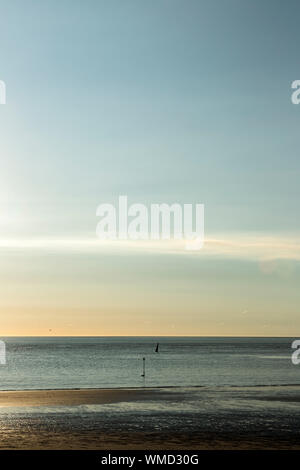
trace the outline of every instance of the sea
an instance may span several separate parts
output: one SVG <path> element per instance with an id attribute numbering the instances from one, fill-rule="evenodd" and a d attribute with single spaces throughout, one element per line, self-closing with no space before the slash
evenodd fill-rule
<path id="1" fill-rule="evenodd" d="M 8 337 L 0 339 L 6 343 L 6 365 L 0 365 L 0 390 L 96 388 L 142 387 L 239 386 L 289 385 L 300 384 L 300 366 L 292 364 L 292 343 L 295 338 L 207 337 Z M 145 366 L 145 376 L 143 377 L 143 362 Z M 158 352 L 154 352 L 158 343 Z"/>
<path id="2" fill-rule="evenodd" d="M 118 446 L 121 435 L 124 447 L 129 438 L 131 445 L 139 445 L 139 436 L 143 433 L 160 443 L 162 434 L 175 437 L 171 448 L 175 448 L 179 441 L 176 436 L 184 434 L 190 443 L 197 439 L 196 444 L 215 435 L 222 439 L 233 436 L 237 439 L 272 439 L 285 445 L 300 445 L 300 366 L 292 363 L 292 342 L 298 338 L 207 337 L 7 337 L 2 339 L 6 346 L 6 365 L 0 365 L 0 390 L 9 390 L 112 388 L 147 388 L 156 390 L 152 399 L 103 404 L 72 406 L 0 406 L 0 448 L 24 448 L 32 446 L 32 435 L 38 447 L 61 444 L 65 438 L 65 448 L 69 448 L 71 435 L 76 437 L 75 448 L 107 446 L 108 435 L 117 440 L 113 445 Z"/>

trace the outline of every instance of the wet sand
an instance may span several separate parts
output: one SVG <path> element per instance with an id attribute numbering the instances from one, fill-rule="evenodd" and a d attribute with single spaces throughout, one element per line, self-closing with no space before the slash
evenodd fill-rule
<path id="1" fill-rule="evenodd" d="M 174 451 L 179 450 L 300 450 L 299 440 L 281 439 L 266 437 L 260 438 L 253 435 L 245 436 L 223 436 L 211 434 L 197 434 L 193 433 L 189 434 L 177 432 L 168 434 L 154 433 L 115 433 L 105 434 L 81 432 L 80 434 L 70 432 L 66 433 L 60 432 L 41 432 L 31 431 L 30 434 L 18 433 L 1 437 L 0 442 L 0 449 L 3 450 L 170 450 Z"/>
<path id="2" fill-rule="evenodd" d="M 0 407 L 53 406 L 69 406 L 109 404 L 113 403 L 155 400 L 166 400 L 178 396 L 173 388 L 166 387 L 164 388 L 135 388 L 91 389 L 66 389 L 42 390 L 0 391 Z M 293 395 L 281 393 L 279 396 L 268 394 L 268 388 L 266 388 L 263 397 L 263 401 L 275 401 L 300 403 L 300 385 L 286 386 L 284 388 L 294 391 Z M 253 400 L 262 400 L 259 392 L 264 389 L 258 387 L 252 387 L 252 394 L 246 398 Z M 241 389 L 235 388 L 232 392 L 232 396 Z"/>
<path id="3" fill-rule="evenodd" d="M 300 386 L 294 387 L 279 387 L 263 389 L 258 387 L 245 390 L 223 388 L 222 392 L 199 388 L 192 391 L 150 388 L 47 390 L 9 391 L 0 391 L 0 449 L 69 449 L 114 450 L 130 449 L 155 450 L 255 449 L 300 449 L 299 425 L 300 421 Z M 181 411 L 193 392 L 197 395 L 197 406 L 193 413 Z M 111 405 L 102 409 L 90 410 L 89 405 Z M 219 400 L 225 400 L 221 408 Z M 54 407 L 50 413 L 48 407 Z"/>
<path id="4" fill-rule="evenodd" d="M 0 407 L 47 406 L 65 406 L 86 405 L 91 404 L 95 405 L 100 404 L 106 404 L 122 402 L 129 402 L 141 400 L 154 400 L 160 390 L 156 389 L 69 389 L 67 390 L 45 390 L 11 391 L 0 391 Z M 161 399 L 169 393 L 159 392 L 159 398 Z"/>

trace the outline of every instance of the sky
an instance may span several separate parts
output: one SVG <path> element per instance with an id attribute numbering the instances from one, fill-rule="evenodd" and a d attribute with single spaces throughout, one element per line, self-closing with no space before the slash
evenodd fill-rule
<path id="1" fill-rule="evenodd" d="M 6 83 L 7 93 L 6 105 L 0 105 L 0 322 L 2 335 L 158 335 L 297 336 L 300 329 L 299 302 L 300 260 L 299 178 L 300 174 L 299 144 L 300 107 L 291 103 L 291 83 L 300 78 L 299 51 L 299 1 L 291 0 L 287 4 L 278 0 L 109 0 L 0 0 L 0 79 Z M 131 203 L 203 203 L 205 207 L 205 245 L 200 252 L 187 252 L 173 243 L 100 243 L 96 236 L 96 208 L 101 203 L 115 203 L 119 195 L 127 195 Z"/>

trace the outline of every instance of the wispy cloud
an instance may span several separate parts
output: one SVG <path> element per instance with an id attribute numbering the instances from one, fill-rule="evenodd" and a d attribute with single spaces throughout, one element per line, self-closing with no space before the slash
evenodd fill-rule
<path id="1" fill-rule="evenodd" d="M 102 253 L 114 253 L 133 252 L 155 254 L 155 253 L 205 257 L 246 259 L 253 260 L 264 260 L 281 259 L 300 260 L 300 241 L 296 237 L 280 236 L 273 237 L 265 235 L 246 236 L 246 235 L 227 234 L 220 237 L 206 237 L 204 247 L 200 250 L 193 250 L 193 246 L 190 245 L 191 250 L 186 250 L 186 242 L 183 240 L 146 241 L 100 240 L 96 238 L 89 237 L 77 238 L 42 238 L 20 239 L 4 239 L 0 240 L 0 251 L 26 251 L 35 250 L 57 252 Z"/>
<path id="2" fill-rule="evenodd" d="M 217 256 L 235 257 L 240 258 L 263 259 L 289 259 L 300 260 L 300 245 L 299 238 L 280 236 L 273 237 L 265 235 L 248 236 L 242 235 L 228 235 L 227 237 L 217 238 L 210 238 L 206 240 L 205 247 L 206 254 Z"/>

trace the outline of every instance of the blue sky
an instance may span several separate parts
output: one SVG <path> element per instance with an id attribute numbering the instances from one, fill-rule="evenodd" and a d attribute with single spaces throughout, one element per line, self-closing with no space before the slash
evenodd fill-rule
<path id="1" fill-rule="evenodd" d="M 281 244 L 295 243 L 299 233 L 299 141 L 300 107 L 291 104 L 291 82 L 300 78 L 299 53 L 299 2 L 232 0 L 187 1 L 171 0 L 150 1 L 52 0 L 2 0 L 0 22 L 0 77 L 7 85 L 7 104 L 0 107 L 0 147 L 1 169 L 0 201 L 0 227 L 3 239 L 19 240 L 48 238 L 93 239 L 97 222 L 95 213 L 98 203 L 115 201 L 119 194 L 127 194 L 132 201 L 148 204 L 158 202 L 205 203 L 207 239 L 248 240 L 242 255 L 218 253 L 212 257 L 198 255 L 196 280 L 189 282 L 195 260 L 177 260 L 179 271 L 176 283 L 170 271 L 166 306 L 159 308 L 164 294 L 149 287 L 149 279 L 160 279 L 162 266 L 173 261 L 172 255 L 153 255 L 153 265 L 145 261 L 146 254 L 124 253 L 131 287 L 121 295 L 126 309 L 116 305 L 115 310 L 125 320 L 134 308 L 144 315 L 134 289 L 141 281 L 149 298 L 158 297 L 152 312 L 166 317 L 165 335 L 178 299 L 173 295 L 179 284 L 189 290 L 190 318 L 185 324 L 195 323 L 197 332 L 222 333 L 221 323 L 226 324 L 229 332 L 262 334 L 261 324 L 272 324 L 277 335 L 284 324 L 290 324 L 289 335 L 296 329 L 294 305 L 299 305 L 297 294 L 299 248 L 282 261 L 276 248 L 265 256 L 262 248 L 249 259 L 250 237 L 257 244 L 269 237 L 278 238 Z M 28 249 L 3 254 L 4 267 L 13 264 L 22 306 L 5 290 L 2 299 L 2 312 L 10 308 L 13 316 L 35 311 L 34 300 L 29 291 L 45 293 L 36 310 L 46 312 L 37 332 L 45 332 L 53 310 L 86 313 L 84 288 L 72 301 L 72 289 L 53 306 L 49 308 L 49 298 L 59 289 L 55 267 L 45 262 L 45 253 L 34 254 Z M 249 288 L 258 293 L 261 285 L 261 262 L 277 262 L 264 278 L 273 279 L 272 290 L 278 290 L 278 279 L 285 283 L 276 316 L 269 305 L 266 319 L 240 326 L 234 316 L 228 319 L 232 310 L 245 311 L 250 300 L 237 300 L 242 276 L 249 272 Z M 97 254 L 93 262 L 86 253 L 81 253 L 84 265 L 91 266 L 95 261 L 101 280 L 104 273 L 113 271 L 115 282 L 105 291 L 107 299 L 102 306 L 96 290 L 91 295 L 101 320 L 112 307 L 110 299 L 119 291 L 118 254 Z M 214 288 L 218 281 L 212 277 L 205 278 L 206 290 L 200 294 L 199 287 L 209 269 L 215 269 L 215 277 L 231 282 L 228 296 L 222 293 L 223 307 L 214 303 Z M 52 278 L 47 290 L 34 276 L 30 262 L 32 255 L 46 279 Z M 266 299 L 258 297 L 253 308 L 256 316 L 264 315 Z M 67 256 L 69 264 L 76 263 L 76 255 L 56 252 L 51 254 L 58 263 Z M 147 267 L 132 278 L 129 273 L 134 258 Z M 69 331 L 62 325 L 58 332 L 82 332 L 82 324 L 77 320 Z M 211 308 L 216 322 L 206 326 L 205 314 Z M 32 313 L 23 329 L 30 332 L 36 316 Z M 86 270 L 82 283 L 90 287 L 94 280 Z M 67 271 L 64 280 L 72 286 L 74 273 Z M 278 317 L 281 311 L 289 315 L 290 323 Z M 24 257 L 24 269 L 17 263 L 18 257 Z M 290 299 L 293 305 L 286 312 L 286 303 Z M 13 324 L 8 324 L 7 332 L 15 331 Z M 151 333 L 159 331 L 159 321 Z M 114 331 L 112 325 L 104 331 Z"/>

